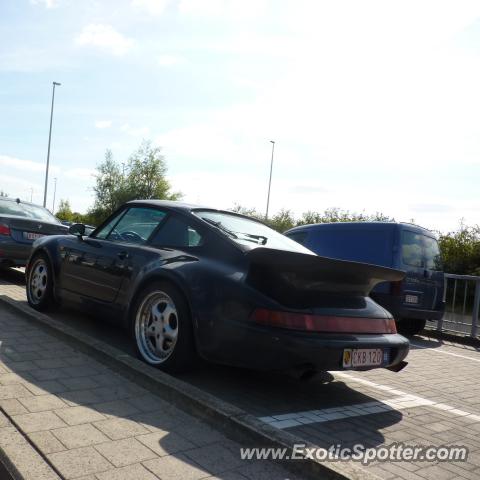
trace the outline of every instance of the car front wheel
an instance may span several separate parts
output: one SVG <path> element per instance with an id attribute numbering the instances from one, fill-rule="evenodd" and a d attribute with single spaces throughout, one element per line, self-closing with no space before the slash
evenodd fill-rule
<path id="1" fill-rule="evenodd" d="M 39 254 L 34 256 L 27 269 L 26 290 L 28 303 L 33 308 L 39 311 L 43 311 L 54 305 L 53 284 L 53 272 L 48 258 L 43 254 Z"/>
<path id="2" fill-rule="evenodd" d="M 188 307 L 183 295 L 174 287 L 168 283 L 162 282 L 156 282 L 149 285 L 138 297 L 132 310 L 131 326 L 135 349 L 138 356 L 145 362 L 162 370 L 173 373 L 186 370 L 191 366 L 195 357 L 195 349 L 192 324 Z"/>

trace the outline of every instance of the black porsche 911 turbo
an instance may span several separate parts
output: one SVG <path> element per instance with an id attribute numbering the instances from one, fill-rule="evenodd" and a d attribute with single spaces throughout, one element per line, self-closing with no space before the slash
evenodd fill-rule
<path id="1" fill-rule="evenodd" d="M 198 355 L 212 362 L 264 370 L 322 371 L 327 370 L 386 368 L 397 371 L 403 368 L 409 348 L 408 340 L 397 334 L 393 317 L 367 296 L 378 282 L 402 280 L 403 272 L 381 267 L 320 257 L 257 220 L 231 212 L 199 207 L 176 202 L 148 200 L 128 202 L 86 237 L 84 225 L 77 224 L 70 227 L 70 235 L 45 237 L 36 241 L 26 270 L 28 303 L 35 309 L 44 310 L 58 302 L 73 302 L 95 314 L 112 318 L 130 329 L 137 353 L 145 362 L 171 372 L 187 369 Z"/>

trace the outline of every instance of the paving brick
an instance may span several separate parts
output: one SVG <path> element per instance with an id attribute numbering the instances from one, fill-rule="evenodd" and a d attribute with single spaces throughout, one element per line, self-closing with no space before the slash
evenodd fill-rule
<path id="1" fill-rule="evenodd" d="M 91 377 L 87 376 L 83 376 L 81 377 L 60 379 L 59 382 L 66 386 L 68 389 L 73 390 L 91 389 L 99 386 L 97 382 L 94 381 Z"/>
<path id="2" fill-rule="evenodd" d="M 67 480 L 72 479 L 81 475 L 88 475 L 109 470 L 112 469 L 112 465 L 92 447 L 84 447 L 81 448 L 55 453 L 48 455 L 48 458 L 53 464 Z"/>
<path id="3" fill-rule="evenodd" d="M 84 423 L 88 423 L 98 421 L 106 418 L 101 414 L 95 410 L 88 407 L 82 406 L 75 406 L 73 407 L 65 408 L 54 411 L 61 418 L 69 425 L 76 425 Z"/>
<path id="4" fill-rule="evenodd" d="M 116 401 L 106 402 L 93 404 L 92 407 L 104 415 L 109 416 L 123 417 L 134 414 L 138 413 L 139 411 L 135 406 L 128 402 L 123 400 L 118 400 Z"/>
<path id="5" fill-rule="evenodd" d="M 148 433 L 148 430 L 140 424 L 130 419 L 118 418 L 111 418 L 111 419 L 95 422 L 94 425 L 113 440 L 118 440 Z"/>
<path id="6" fill-rule="evenodd" d="M 163 480 L 198 480 L 209 476 L 209 472 L 203 469 L 198 465 L 183 454 L 181 454 L 174 456 L 168 456 L 143 462 L 144 466 L 158 476 Z"/>
<path id="7" fill-rule="evenodd" d="M 119 468 L 105 472 L 99 473 L 95 477 L 99 480 L 156 480 L 160 477 L 154 475 L 141 464 L 135 464 L 120 468 Z"/>
<path id="8" fill-rule="evenodd" d="M 174 432 L 166 432 L 159 431 L 145 435 L 137 436 L 136 439 L 152 450 L 159 456 L 163 456 L 185 451 L 195 448 L 196 446 L 186 439 Z"/>
<path id="9" fill-rule="evenodd" d="M 43 454 L 47 454 L 54 453 L 61 451 L 66 450 L 65 446 L 49 431 L 41 431 L 28 434 L 29 439 L 36 445 L 39 450 L 41 450 Z"/>
<path id="10" fill-rule="evenodd" d="M 9 416 L 16 415 L 26 413 L 28 413 L 27 409 L 16 399 L 7 399 L 3 400 L 0 400 L 0 408 L 2 408 Z"/>
<path id="11" fill-rule="evenodd" d="M 112 441 L 98 445 L 95 448 L 116 467 L 120 467 L 149 460 L 157 457 L 157 455 L 151 450 L 134 438 L 127 438 L 122 440 Z"/>
<path id="12" fill-rule="evenodd" d="M 66 424 L 54 412 L 50 412 L 41 412 L 16 415 L 12 417 L 22 430 L 27 433 L 64 427 Z"/>
<path id="13" fill-rule="evenodd" d="M 19 398 L 19 402 L 31 412 L 36 412 L 47 411 L 61 408 L 67 406 L 64 402 L 55 395 L 38 395 L 40 396 L 35 396 L 23 398 Z"/>
<path id="14" fill-rule="evenodd" d="M 213 474 L 218 474 L 225 471 L 232 470 L 243 464 L 238 451 L 236 455 L 231 451 L 220 444 L 214 444 L 191 450 L 190 450 L 184 454 L 193 460 L 206 470 Z"/>
<path id="15" fill-rule="evenodd" d="M 104 442 L 108 442 L 110 439 L 92 425 L 87 423 L 53 430 L 52 432 L 55 437 L 59 440 L 69 449 L 77 448 L 95 445 Z"/>
<path id="16" fill-rule="evenodd" d="M 38 380 L 33 383 L 24 383 L 25 387 L 34 395 L 40 395 L 60 393 L 67 390 L 65 386 L 61 384 L 56 380 L 50 380 L 38 381 Z"/>
<path id="17" fill-rule="evenodd" d="M 16 385 L 4 385 L 0 386 L 0 400 L 9 399 L 13 398 L 26 397 L 32 395 L 29 390 L 26 389 L 24 385 L 18 384 Z"/>

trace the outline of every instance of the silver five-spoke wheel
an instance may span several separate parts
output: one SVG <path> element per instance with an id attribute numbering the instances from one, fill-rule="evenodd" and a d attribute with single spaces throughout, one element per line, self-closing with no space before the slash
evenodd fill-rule
<path id="1" fill-rule="evenodd" d="M 143 358 L 152 364 L 158 365 L 166 361 L 174 351 L 178 336 L 179 328 L 178 314 L 175 304 L 169 295 L 162 291 L 154 291 L 145 297 L 137 311 L 135 322 L 135 334 L 138 348 Z"/>
<path id="2" fill-rule="evenodd" d="M 34 263 L 31 269 L 28 286 L 29 290 L 29 296 L 32 302 L 36 304 L 40 303 L 44 298 L 47 292 L 48 272 L 48 268 L 46 262 L 43 258 L 38 258 Z"/>

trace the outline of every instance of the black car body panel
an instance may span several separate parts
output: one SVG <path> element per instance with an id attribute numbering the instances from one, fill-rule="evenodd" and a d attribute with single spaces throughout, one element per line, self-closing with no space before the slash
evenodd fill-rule
<path id="1" fill-rule="evenodd" d="M 73 301 L 93 314 L 110 317 L 124 325 L 128 324 L 135 299 L 150 282 L 161 279 L 172 283 L 182 293 L 190 310 L 198 353 L 206 359 L 220 363 L 268 370 L 310 365 L 318 369 L 341 369 L 341 355 L 344 348 L 376 348 L 382 346 L 390 352 L 384 366 L 392 366 L 402 361 L 408 353 L 408 341 L 400 335 L 344 334 L 296 331 L 256 324 L 251 318 L 252 312 L 259 308 L 314 315 L 346 316 L 375 319 L 391 319 L 391 315 L 367 296 L 377 282 L 403 279 L 403 272 L 359 263 L 322 258 L 310 252 L 304 253 L 276 249 L 252 243 L 240 244 L 198 216 L 199 207 L 166 201 L 135 201 L 128 203 L 108 219 L 88 237 L 59 236 L 38 239 L 32 255 L 42 252 L 47 254 L 55 272 L 54 291 L 58 300 Z M 134 207 L 157 209 L 165 213 L 165 218 L 143 245 L 97 238 L 114 216 Z M 187 223 L 202 239 L 198 245 L 179 247 L 155 244 L 154 240 L 170 217 Z"/>
<path id="2" fill-rule="evenodd" d="M 6 267 L 13 266 L 25 266 L 30 255 L 35 240 L 41 236 L 58 235 L 63 235 L 68 232 L 68 228 L 64 226 L 52 215 L 44 208 L 36 205 L 7 198 L 0 198 L 0 266 Z"/>

